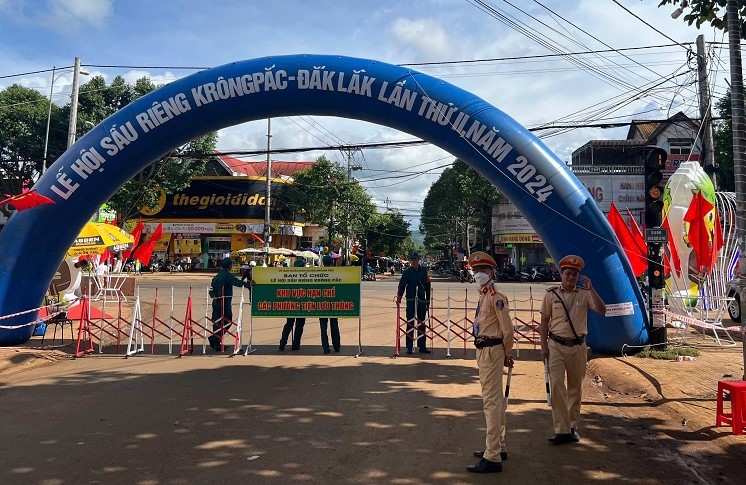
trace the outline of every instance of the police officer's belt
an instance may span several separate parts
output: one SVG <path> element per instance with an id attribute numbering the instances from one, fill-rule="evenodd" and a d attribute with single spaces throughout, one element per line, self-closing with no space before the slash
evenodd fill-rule
<path id="1" fill-rule="evenodd" d="M 577 338 L 565 338 L 549 332 L 549 338 L 562 345 L 567 346 L 573 346 L 583 344 L 585 339 L 584 335 L 580 336 Z"/>
<path id="2" fill-rule="evenodd" d="M 502 344 L 504 339 L 498 338 L 494 338 L 482 336 L 477 336 L 474 341 L 474 344 L 477 349 L 481 349 L 486 347 L 490 347 Z"/>

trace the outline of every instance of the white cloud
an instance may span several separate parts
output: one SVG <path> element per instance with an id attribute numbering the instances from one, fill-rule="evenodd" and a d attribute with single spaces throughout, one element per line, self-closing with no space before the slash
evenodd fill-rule
<path id="1" fill-rule="evenodd" d="M 0 38 L 0 74 L 36 71 L 62 65 L 69 66 L 74 55 L 87 62 L 105 64 L 183 66 L 210 66 L 241 59 L 308 52 L 370 58 L 394 64 L 421 62 L 513 57 L 550 53 L 548 49 L 462 0 L 362 0 L 355 2 L 285 0 L 265 3 L 216 0 L 211 4 L 210 23 L 221 28 L 206 27 L 202 0 L 180 0 L 183 12 L 173 18 L 170 2 L 152 2 L 145 11 L 136 3 L 93 0 L 0 0 L 0 30 L 8 34 Z M 622 92 L 619 81 L 604 82 L 562 58 L 535 59 L 434 67 L 419 66 L 415 69 L 458 86 L 484 99 L 527 127 L 549 122 L 595 104 L 602 105 Z M 612 3 L 595 0 L 546 0 L 545 5 L 614 48 L 667 44 L 672 42 Z M 379 125 L 338 118 L 301 116 L 273 119 L 273 148 L 410 139 L 409 135 Z M 516 4 L 545 23 L 546 27 L 503 3 L 491 2 L 525 22 L 530 31 L 554 38 L 568 52 L 609 48 L 530 1 Z M 365 150 L 364 164 L 370 169 L 403 170 L 447 155 L 436 147 L 425 147 L 385 150 Z M 671 20 L 669 8 L 657 9 L 657 1 L 621 0 L 622 4 L 674 39 L 692 43 L 699 32 L 679 20 Z M 653 119 L 664 118 L 672 96 L 676 93 L 673 115 L 683 101 L 686 107 L 697 95 L 671 84 L 656 97 L 647 95 L 605 116 L 618 117 L 613 121 L 623 121 L 656 105 L 666 109 L 641 115 Z M 422 199 L 436 175 L 423 175 L 412 180 L 390 179 L 365 183 L 374 198 L 407 201 Z M 219 150 L 263 150 L 266 146 L 266 120 L 259 120 L 220 130 Z M 543 140 L 563 161 L 569 160 L 572 151 L 591 139 L 624 137 L 626 128 L 607 130 L 587 128 Z M 626 53 L 663 76 L 687 62 L 686 50 L 678 46 Z M 182 70 L 88 68 L 92 75 L 102 74 L 109 83 L 119 73 L 130 83 L 145 75 L 160 85 L 190 73 Z M 603 73 L 635 79 L 636 86 L 646 82 L 633 74 L 637 73 L 652 81 L 658 76 L 617 54 L 607 53 L 603 56 L 626 67 L 612 69 L 599 58 L 583 57 L 599 66 Z M 44 72 L 23 79 L 7 78 L 0 81 L 0 88 L 16 82 L 37 88 L 47 97 L 50 76 Z M 278 154 L 281 160 L 310 160 L 322 155 L 344 164 L 344 157 L 336 151 Z M 69 75 L 60 77 L 55 84 L 55 103 L 64 104 L 69 93 Z M 707 40 L 723 41 L 722 35 L 705 28 Z M 355 172 L 359 179 L 373 178 L 374 171 Z M 728 55 L 724 49 L 721 72 L 727 69 Z M 571 38 L 549 31 L 549 26 Z M 75 33 L 85 29 L 85 39 Z M 405 202 L 391 204 L 406 209 Z M 432 165 L 450 162 L 453 156 Z"/>
<path id="2" fill-rule="evenodd" d="M 112 0 L 49 0 L 50 9 L 49 24 L 57 26 L 62 31 L 72 28 L 78 28 L 85 25 L 89 25 L 97 27 L 103 27 L 113 12 Z"/>
<path id="3" fill-rule="evenodd" d="M 448 33 L 438 21 L 433 19 L 421 19 L 415 20 L 404 18 L 397 18 L 392 24 L 390 29 L 393 41 L 397 44 L 403 53 L 413 56 L 412 60 L 427 60 L 452 58 L 458 53 Z"/>

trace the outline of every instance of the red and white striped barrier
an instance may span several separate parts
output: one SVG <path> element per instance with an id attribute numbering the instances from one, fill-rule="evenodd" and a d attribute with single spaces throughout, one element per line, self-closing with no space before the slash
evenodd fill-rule
<path id="1" fill-rule="evenodd" d="M 431 291 L 427 314 L 424 321 L 417 320 L 412 324 L 408 324 L 407 319 L 402 314 L 401 304 L 396 304 L 396 336 L 394 350 L 394 356 L 399 356 L 401 349 L 401 339 L 409 332 L 414 341 L 424 333 L 419 328 L 423 323 L 425 328 L 424 335 L 432 343 L 436 338 L 446 342 L 447 357 L 451 357 L 451 347 L 453 341 L 459 342 L 465 353 L 467 349 L 467 342 L 473 341 L 473 316 L 476 312 L 477 300 L 469 300 L 469 288 L 464 288 L 463 298 L 453 297 L 450 288 L 445 299 L 438 299 L 434 297 L 435 292 Z M 530 344 L 535 350 L 540 342 L 538 330 L 540 322 L 539 308 L 541 302 L 537 302 L 533 297 L 532 289 L 529 287 L 529 298 L 525 300 L 517 300 L 514 295 L 511 309 L 514 326 L 514 339 L 518 345 L 523 342 Z M 527 312 L 531 316 L 526 322 L 519 316 Z M 528 306 L 523 305 L 528 302 Z"/>

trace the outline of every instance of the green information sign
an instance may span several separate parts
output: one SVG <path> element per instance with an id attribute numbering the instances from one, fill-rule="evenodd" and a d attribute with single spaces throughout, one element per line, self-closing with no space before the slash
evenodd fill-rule
<path id="1" fill-rule="evenodd" d="M 252 290 L 252 318 L 282 317 L 359 317 L 361 313 L 360 308 L 360 288 L 361 274 L 360 267 L 256 267 L 253 271 L 254 286 Z"/>

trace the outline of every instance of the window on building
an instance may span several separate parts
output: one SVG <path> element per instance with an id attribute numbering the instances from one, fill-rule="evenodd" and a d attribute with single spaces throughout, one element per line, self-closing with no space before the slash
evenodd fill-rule
<path id="1" fill-rule="evenodd" d="M 204 240 L 206 240 L 207 244 L 207 252 L 210 253 L 220 254 L 229 253 L 231 250 L 231 237 L 208 237 Z"/>
<path id="2" fill-rule="evenodd" d="M 303 248 L 309 248 L 313 246 L 313 238 L 309 236 L 302 236 L 300 239 L 300 247 Z"/>
<path id="3" fill-rule="evenodd" d="M 693 139 L 687 138 L 670 138 L 669 141 L 669 153 L 673 155 L 686 155 L 690 154 L 692 149 L 693 143 Z"/>

